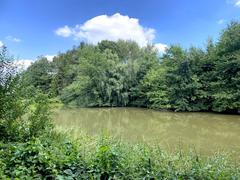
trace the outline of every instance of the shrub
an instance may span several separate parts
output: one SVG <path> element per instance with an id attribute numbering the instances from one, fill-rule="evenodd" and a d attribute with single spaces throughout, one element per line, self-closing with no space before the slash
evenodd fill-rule
<path id="1" fill-rule="evenodd" d="M 226 156 L 216 155 L 208 158 L 199 156 L 193 153 L 184 153 L 180 151 L 174 154 L 167 153 L 156 146 L 150 147 L 142 144 L 134 145 L 123 143 L 114 139 L 103 137 L 96 139 L 84 137 L 78 141 L 71 141 L 61 135 L 57 135 L 52 133 L 51 136 L 42 136 L 23 143 L 16 143 L 0 144 L 0 172 L 1 178 L 40 179 L 117 179 L 236 179 L 240 178 L 240 170 L 238 164 L 234 164 L 229 161 Z"/>

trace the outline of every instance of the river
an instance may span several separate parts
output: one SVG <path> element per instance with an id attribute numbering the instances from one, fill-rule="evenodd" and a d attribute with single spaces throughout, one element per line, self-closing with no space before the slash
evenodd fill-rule
<path id="1" fill-rule="evenodd" d="M 240 151 L 240 115 L 226 115 L 214 113 L 203 113 L 189 112 L 185 113 L 166 112 L 162 112 L 149 109 L 139 108 L 75 108 L 67 109 L 68 108 L 57 111 L 54 117 L 56 126 L 56 128 L 63 131 L 71 131 L 75 137 L 82 132 L 92 136 L 99 135 L 106 133 L 127 142 L 134 143 L 141 142 L 145 143 L 158 144 L 168 150 L 172 150 L 180 148 L 187 149 L 191 148 L 199 153 L 206 154 L 214 153 L 218 151 L 224 151 L 233 153 L 238 156 Z"/>

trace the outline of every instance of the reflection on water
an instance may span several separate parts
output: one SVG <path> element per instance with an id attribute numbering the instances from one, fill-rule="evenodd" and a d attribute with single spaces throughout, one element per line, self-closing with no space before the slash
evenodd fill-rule
<path id="1" fill-rule="evenodd" d="M 199 153 L 211 153 L 220 150 L 231 151 L 237 155 L 240 150 L 240 115 L 225 115 L 210 113 L 185 113 L 161 112 L 147 109 L 133 108 L 79 108 L 77 109 L 64 109 L 57 112 L 55 118 L 57 128 L 66 129 L 72 129 L 76 135 L 81 131 L 85 132 L 90 135 L 97 135 L 102 134 L 103 131 L 108 131 L 109 134 L 130 142 L 138 142 L 157 143 L 170 150 L 176 148 L 181 144 L 181 147 L 194 147 Z"/>

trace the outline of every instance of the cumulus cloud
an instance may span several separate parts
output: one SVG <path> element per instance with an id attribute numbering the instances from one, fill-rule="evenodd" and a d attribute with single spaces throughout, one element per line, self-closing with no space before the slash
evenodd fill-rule
<path id="1" fill-rule="evenodd" d="M 75 27 L 70 27 L 66 25 L 63 27 L 58 28 L 55 32 L 58 35 L 64 37 L 72 37 L 76 39 L 83 39 L 90 43 L 96 44 L 103 40 L 109 40 L 116 41 L 120 39 L 125 40 L 132 40 L 138 43 L 142 47 L 152 43 L 155 37 L 155 30 L 151 28 L 144 27 L 139 24 L 139 20 L 135 18 L 130 18 L 129 16 L 125 16 L 118 13 L 111 16 L 103 15 L 97 16 L 87 21 L 80 25 L 76 25 Z"/>
<path id="2" fill-rule="evenodd" d="M 21 40 L 22 39 L 18 38 L 11 36 L 7 36 L 6 39 L 13 42 L 21 42 Z"/>
<path id="3" fill-rule="evenodd" d="M 0 42 L 0 48 L 5 45 L 3 43 L 1 40 Z"/>
<path id="4" fill-rule="evenodd" d="M 235 0 L 235 5 L 236 7 L 240 7 L 240 0 Z"/>
<path id="5" fill-rule="evenodd" d="M 67 37 L 68 37 L 74 34 L 73 29 L 69 28 L 66 24 L 64 27 L 58 28 L 55 32 L 58 36 Z"/>

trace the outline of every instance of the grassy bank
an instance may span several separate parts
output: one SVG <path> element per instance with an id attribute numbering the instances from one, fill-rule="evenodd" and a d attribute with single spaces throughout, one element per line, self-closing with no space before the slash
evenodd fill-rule
<path id="1" fill-rule="evenodd" d="M 98 139 L 84 136 L 75 141 L 65 138 L 63 134 L 50 133 L 50 134 L 35 138 L 30 141 L 23 143 L 0 143 L 0 177 L 4 179 L 9 178 L 32 179 L 41 179 L 45 178 L 54 179 L 236 179 L 240 178 L 240 170 L 238 164 L 231 163 L 226 156 L 217 155 L 207 158 L 201 157 L 194 153 L 184 153 L 180 151 L 174 154 L 167 153 L 157 146 L 150 147 L 142 144 L 137 144 L 133 145 L 124 143 L 111 138 L 102 136 Z"/>

